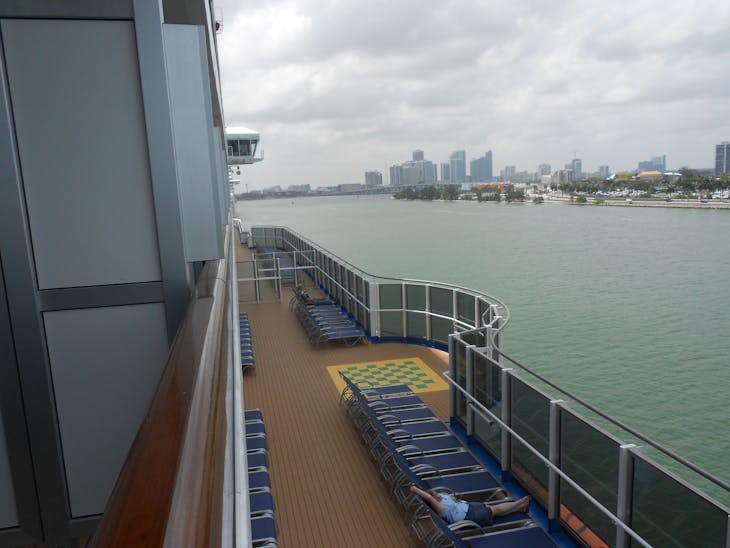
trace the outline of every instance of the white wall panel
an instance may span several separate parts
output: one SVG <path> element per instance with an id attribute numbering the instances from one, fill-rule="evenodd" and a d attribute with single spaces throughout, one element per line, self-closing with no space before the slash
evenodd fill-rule
<path id="1" fill-rule="evenodd" d="M 212 155 L 213 143 L 213 127 L 204 31 L 202 27 L 186 25 L 164 25 L 165 53 L 169 85 L 178 182 L 180 198 L 186 261 L 198 261 L 223 258 L 223 238 L 214 162 Z"/>
<path id="2" fill-rule="evenodd" d="M 72 513 L 74 517 L 97 514 L 102 512 L 156 388 L 168 354 L 164 309 L 162 303 L 46 312 L 44 318 Z"/>
<path id="3" fill-rule="evenodd" d="M 161 279 L 134 29 L 130 21 L 43 20 L 2 20 L 2 29 L 11 97 L 40 289 L 152 281 Z"/>
<path id="4" fill-rule="evenodd" d="M 8 457 L 3 421 L 1 411 L 0 413 L 0 529 L 18 526 L 18 521 L 16 503 L 13 488 L 11 473 Z"/>

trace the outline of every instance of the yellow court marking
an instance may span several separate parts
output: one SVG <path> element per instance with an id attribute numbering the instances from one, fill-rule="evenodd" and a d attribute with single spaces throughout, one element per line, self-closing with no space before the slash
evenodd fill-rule
<path id="1" fill-rule="evenodd" d="M 445 381 L 418 357 L 382 361 L 330 366 L 326 367 L 339 393 L 341 393 L 346 385 L 339 374 L 340 371 L 362 388 L 370 386 L 386 386 L 396 384 L 408 384 L 413 392 L 424 392 L 446 390 L 448 386 Z"/>

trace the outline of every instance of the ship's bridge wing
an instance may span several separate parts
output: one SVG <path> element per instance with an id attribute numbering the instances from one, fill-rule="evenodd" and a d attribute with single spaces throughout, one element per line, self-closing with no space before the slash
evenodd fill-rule
<path id="1" fill-rule="evenodd" d="M 227 161 L 228 165 L 239 164 L 251 164 L 262 160 L 264 157 L 256 157 L 255 155 L 260 135 L 257 131 L 244 127 L 230 127 L 225 129 L 226 139 L 226 147 Z"/>

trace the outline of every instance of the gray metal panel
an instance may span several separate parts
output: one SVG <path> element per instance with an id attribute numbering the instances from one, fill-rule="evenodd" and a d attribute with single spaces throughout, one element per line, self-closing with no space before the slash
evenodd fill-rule
<path id="1" fill-rule="evenodd" d="M 173 125 L 173 129 L 186 261 L 190 262 L 223 258 L 223 234 L 214 178 L 215 172 L 212 155 L 212 121 L 204 33 L 201 27 L 181 25 L 164 25 L 163 31 Z"/>
<path id="2" fill-rule="evenodd" d="M 0 17 L 24 17 L 28 18 L 37 17 L 47 18 L 90 19 L 132 19 L 132 0 L 75 0 L 71 2 L 60 2 L 56 0 L 35 0 L 31 3 L 27 0 L 3 0 L 0 10 Z"/>
<path id="3" fill-rule="evenodd" d="M 10 88 L 39 285 L 41 289 L 161 280 L 137 57 L 133 23 L 123 21 L 38 20 L 4 20 L 2 26 Z M 124 166 L 120 169 L 109 169 L 110 165 Z"/>
<path id="4" fill-rule="evenodd" d="M 44 316 L 67 479 L 72 516 L 77 517 L 102 513 L 128 451 L 150 403 L 166 361 L 168 351 L 164 307 L 161 303 L 127 306 L 47 312 Z"/>
<path id="5" fill-rule="evenodd" d="M 17 526 L 19 523 L 14 492 L 9 459 L 3 422 L 2 410 L 0 408 L 0 529 Z"/>
<path id="6" fill-rule="evenodd" d="M 0 81 L 0 168 L 0 238 L 5 296 L 10 326 L 3 326 L 0 331 L 9 335 L 2 335 L 10 346 L 2 346 L 3 357 L 0 361 L 0 390 L 6 431 L 13 441 L 8 448 L 21 527 L 37 541 L 63 543 L 69 539 L 66 487 L 53 395 L 41 317 L 37 310 L 35 269 L 33 263 L 30 238 L 25 212 L 25 201 L 15 139 L 15 129 L 7 86 L 4 57 L 0 56 L 2 77 Z M 3 533 L 2 542 L 15 542 L 16 535 Z"/>
<path id="7" fill-rule="evenodd" d="M 79 308 L 89 308 L 105 306 L 117 306 L 129 304 L 143 304 L 163 301 L 163 290 L 161 282 L 147 282 L 136 284 L 127 284 L 107 286 L 99 286 L 46 290 L 39 292 L 39 298 L 41 310 L 46 311 Z"/>

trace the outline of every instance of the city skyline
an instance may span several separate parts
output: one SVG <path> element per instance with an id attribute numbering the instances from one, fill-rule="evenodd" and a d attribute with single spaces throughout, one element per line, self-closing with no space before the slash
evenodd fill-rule
<path id="1" fill-rule="evenodd" d="M 724 39 L 730 29 L 730 5 L 705 0 L 691 5 L 642 0 L 620 8 L 599 3 L 563 1 L 544 6 L 526 2 L 495 2 L 488 5 L 461 0 L 427 9 L 414 0 L 379 4 L 345 1 L 326 6 L 314 1 L 280 2 L 246 6 L 227 0 L 216 3 L 223 30 L 218 36 L 226 120 L 259 130 L 266 161 L 247 168 L 241 179 L 252 189 L 275 185 L 309 184 L 315 187 L 362 181 L 365 170 L 385 173 L 420 148 L 435 165 L 448 164 L 450 151 L 467 150 L 466 163 L 492 149 L 495 175 L 506 165 L 533 172 L 548 162 L 554 170 L 579 157 L 586 173 L 607 165 L 614 171 L 629 171 L 659 155 L 667 155 L 667 168 L 713 168 L 715 145 L 730 138 L 730 122 L 725 115 L 730 94 L 727 72 L 716 69 L 730 62 Z"/>

